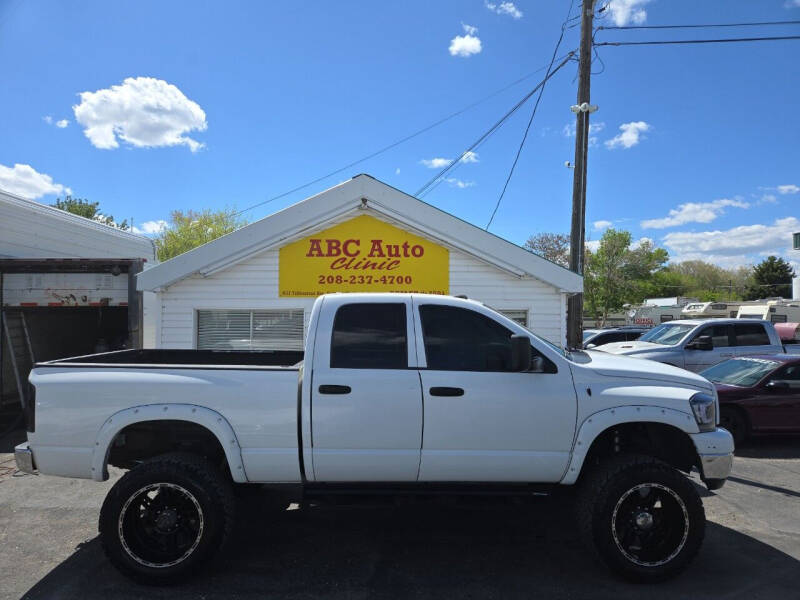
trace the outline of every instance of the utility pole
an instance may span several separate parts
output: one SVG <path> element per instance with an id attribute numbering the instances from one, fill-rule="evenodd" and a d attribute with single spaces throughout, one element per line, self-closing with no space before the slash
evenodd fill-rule
<path id="1" fill-rule="evenodd" d="M 584 269 L 584 245 L 587 159 L 589 132 L 589 114 L 598 108 L 590 105 L 590 86 L 593 21 L 595 0 L 584 0 L 582 4 L 581 37 L 579 56 L 579 64 L 577 104 L 570 109 L 576 114 L 576 142 L 575 149 L 570 247 L 570 270 L 583 276 Z M 583 294 L 575 294 L 568 299 L 567 347 L 580 348 L 582 341 Z"/>

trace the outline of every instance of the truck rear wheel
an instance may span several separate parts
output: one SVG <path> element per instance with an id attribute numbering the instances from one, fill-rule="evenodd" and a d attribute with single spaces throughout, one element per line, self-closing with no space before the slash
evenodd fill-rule
<path id="1" fill-rule="evenodd" d="M 578 505 L 579 521 L 585 539 L 598 553 L 603 561 L 616 573 L 631 581 L 646 583 L 660 581 L 674 576 L 687 567 L 702 545 L 705 529 L 705 515 L 701 499 L 690 480 L 674 468 L 656 459 L 646 456 L 628 455 L 612 459 L 598 466 L 582 483 Z"/>
<path id="2" fill-rule="evenodd" d="M 235 505 L 231 485 L 218 470 L 201 457 L 183 452 L 155 457 L 127 473 L 112 487 L 103 504 L 100 515 L 99 528 L 102 546 L 109 560 L 124 574 L 142 583 L 160 585 L 174 583 L 194 572 L 211 558 L 222 546 L 233 526 Z"/>

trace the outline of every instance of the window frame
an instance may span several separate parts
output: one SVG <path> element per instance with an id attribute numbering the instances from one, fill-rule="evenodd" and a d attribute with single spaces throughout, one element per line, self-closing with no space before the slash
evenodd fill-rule
<path id="1" fill-rule="evenodd" d="M 301 322 L 300 327 L 299 348 L 289 348 L 283 347 L 276 350 L 304 350 L 307 335 L 306 326 L 306 315 L 305 308 L 300 306 L 288 307 L 242 308 L 237 307 L 231 308 L 209 307 L 194 308 L 192 326 L 192 347 L 196 350 L 220 350 L 216 348 L 201 348 L 201 313 L 239 313 L 246 314 L 249 323 L 247 335 L 249 339 L 250 348 L 240 348 L 220 349 L 225 350 L 260 352 L 271 352 L 277 349 L 265 349 L 253 348 L 254 339 L 254 325 L 257 313 L 286 313 L 286 317 L 291 317 L 291 313 L 300 313 Z"/>

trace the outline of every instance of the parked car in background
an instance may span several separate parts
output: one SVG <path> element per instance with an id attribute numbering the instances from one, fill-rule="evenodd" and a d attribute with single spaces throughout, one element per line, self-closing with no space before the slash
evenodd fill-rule
<path id="1" fill-rule="evenodd" d="M 617 327 L 597 329 L 587 329 L 583 331 L 583 349 L 592 349 L 602 345 L 615 342 L 630 341 L 638 339 L 643 333 L 647 332 L 651 328 L 645 327 L 623 326 L 625 327 Z"/>
<path id="2" fill-rule="evenodd" d="M 729 430 L 738 444 L 747 439 L 750 435 L 800 433 L 800 356 L 783 354 L 735 358 L 727 360 L 701 372 L 702 376 L 714 383 L 718 394 L 721 413 L 720 422 L 723 427 Z"/>
<path id="3" fill-rule="evenodd" d="M 784 351 L 784 347 L 772 323 L 765 321 L 745 321 L 734 319 L 694 320 L 677 320 L 654 327 L 635 341 L 608 344 L 594 348 L 609 353 L 649 359 L 698 372 L 732 357 L 759 354 L 776 354 Z"/>

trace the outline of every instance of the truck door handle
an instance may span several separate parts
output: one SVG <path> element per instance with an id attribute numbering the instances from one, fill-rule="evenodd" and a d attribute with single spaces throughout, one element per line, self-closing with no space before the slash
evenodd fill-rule
<path id="1" fill-rule="evenodd" d="M 464 396 L 464 389 L 456 387 L 431 387 L 429 391 L 431 396 L 440 396 L 449 397 Z"/>
<path id="2" fill-rule="evenodd" d="M 341 394 L 339 395 L 349 394 L 351 391 L 351 387 L 344 385 L 331 385 L 320 385 L 318 389 L 319 393 L 324 394 Z"/>

